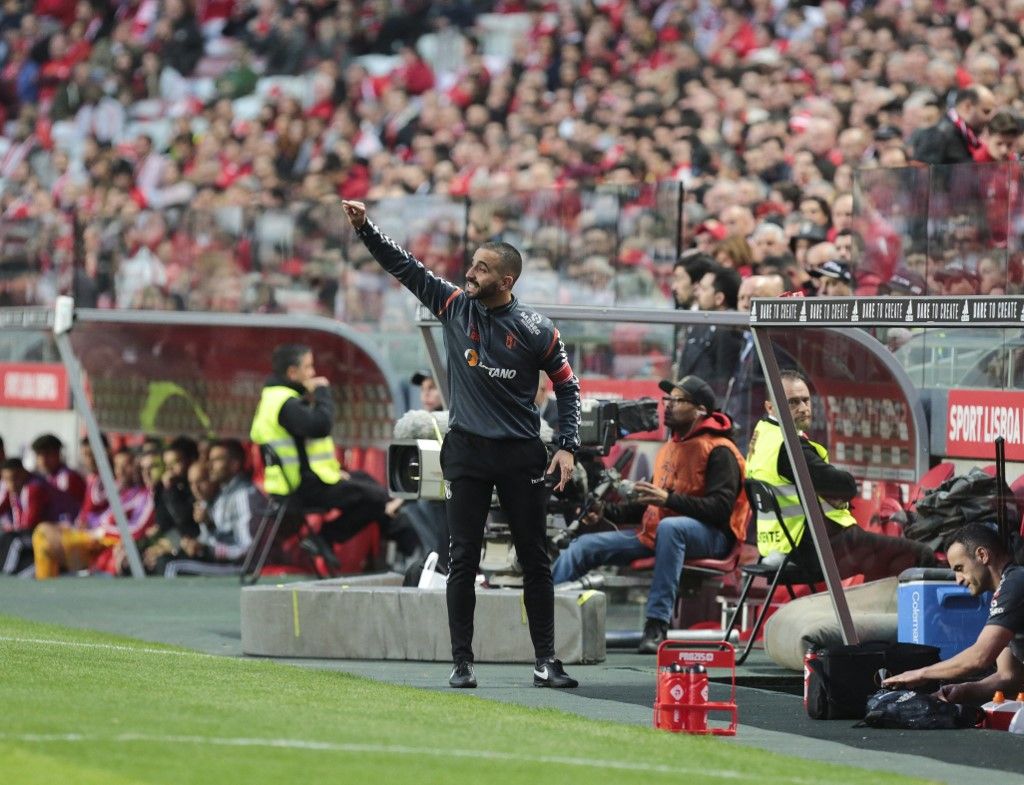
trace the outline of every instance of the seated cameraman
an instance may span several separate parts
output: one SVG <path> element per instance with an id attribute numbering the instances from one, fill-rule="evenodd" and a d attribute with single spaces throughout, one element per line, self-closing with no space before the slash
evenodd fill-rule
<path id="1" fill-rule="evenodd" d="M 602 564 L 625 565 L 636 559 L 655 555 L 655 565 L 646 611 L 647 618 L 638 652 L 654 654 L 666 635 L 676 596 L 680 574 L 685 559 L 725 557 L 745 537 L 749 510 L 743 487 L 745 462 L 730 438 L 732 423 L 726 415 L 715 410 L 715 397 L 708 383 L 692 374 L 678 381 L 661 380 L 658 387 L 664 391 L 664 423 L 671 435 L 656 456 L 654 481 L 636 483 L 637 500 L 605 507 L 603 514 L 614 523 L 641 526 L 636 530 L 586 534 L 573 541 L 553 564 L 552 575 L 555 584 L 573 580 Z M 597 522 L 599 511 L 587 515 L 585 523 Z"/>

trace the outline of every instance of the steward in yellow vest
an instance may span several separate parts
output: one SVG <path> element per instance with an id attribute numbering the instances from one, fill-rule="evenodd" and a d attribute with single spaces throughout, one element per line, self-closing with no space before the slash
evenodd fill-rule
<path id="1" fill-rule="evenodd" d="M 777 421 L 766 416 L 756 424 L 750 444 L 747 461 L 748 478 L 765 482 L 773 487 L 786 526 L 794 543 L 799 546 L 804 534 L 806 522 L 796 486 L 791 477 L 788 456 L 784 451 L 781 427 Z M 832 503 L 819 495 L 819 501 L 826 518 L 842 527 L 856 525 L 857 521 L 849 510 L 848 502 L 856 493 L 856 484 L 851 474 L 827 465 L 832 470 L 825 479 L 835 484 L 830 488 Z M 759 513 L 757 521 L 757 542 L 760 555 L 766 556 L 775 551 L 786 554 L 790 549 L 789 542 L 774 514 Z M 821 445 L 805 437 L 804 441 L 824 463 L 828 464 L 828 451 Z M 779 462 L 784 462 L 785 477 L 780 472 Z"/>
<path id="2" fill-rule="evenodd" d="M 308 470 L 326 484 L 334 484 L 343 477 L 329 429 L 327 435 L 302 437 L 297 434 L 320 432 L 315 423 L 309 428 L 303 426 L 318 415 L 317 408 L 333 410 L 333 401 L 326 405 L 317 398 L 324 398 L 330 402 L 329 387 L 318 387 L 327 395 L 315 397 L 311 406 L 304 406 L 303 396 L 294 386 L 272 379 L 263 389 L 250 431 L 250 438 L 264 448 L 264 454 L 270 458 L 266 463 L 264 478 L 264 489 L 270 495 L 289 495 L 297 491 L 302 481 L 301 466 L 304 458 Z M 291 421 L 291 431 L 282 424 L 282 413 L 285 421 Z M 288 403 L 293 403 L 286 413 L 284 409 Z"/>
<path id="3" fill-rule="evenodd" d="M 890 537 L 866 531 L 860 527 L 848 507 L 857 494 L 856 481 L 851 474 L 830 464 L 827 448 L 806 438 L 805 432 L 811 427 L 812 399 L 807 382 L 799 372 L 785 369 L 780 374 L 789 409 L 801 437 L 802 454 L 807 464 L 812 483 L 825 516 L 827 534 L 842 578 L 862 573 L 867 581 L 897 575 L 905 568 L 935 566 L 935 555 L 925 544 L 899 537 Z M 803 565 L 817 564 L 812 537 L 806 534 L 807 526 L 794 481 L 794 473 L 783 443 L 782 431 L 770 401 L 765 404 L 767 415 L 758 422 L 751 439 L 747 459 L 747 477 L 765 482 L 774 488 L 784 522 L 797 546 L 794 561 Z M 777 520 L 772 516 L 757 519 L 758 548 L 762 556 L 789 552 L 789 545 Z"/>
<path id="4" fill-rule="evenodd" d="M 275 349 L 272 358 L 273 374 L 264 387 L 250 430 L 250 438 L 261 447 L 265 462 L 264 489 L 268 495 L 294 497 L 305 508 L 341 509 L 343 516 L 331 523 L 330 530 L 320 532 L 329 540 L 343 541 L 371 522 L 387 523 L 388 492 L 367 475 L 351 476 L 342 470 L 331 434 L 335 419 L 335 407 L 328 380 L 315 372 L 312 351 L 304 345 L 283 345 Z"/>

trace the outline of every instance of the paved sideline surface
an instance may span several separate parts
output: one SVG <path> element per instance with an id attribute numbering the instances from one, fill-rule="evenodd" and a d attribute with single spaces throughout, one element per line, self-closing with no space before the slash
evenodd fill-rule
<path id="1" fill-rule="evenodd" d="M 797 756 L 910 775 L 958 785 L 966 781 L 1024 782 L 1024 738 L 1004 733 L 987 731 L 885 731 L 854 727 L 850 721 L 819 722 L 808 719 L 802 710 L 798 674 L 781 670 L 756 651 L 739 673 L 738 701 L 741 726 L 737 738 L 724 740 Z M 239 589 L 236 579 L 218 578 L 134 581 L 99 578 L 67 578 L 44 582 L 3 577 L 0 581 L 0 608 L 4 613 L 40 621 L 109 632 L 149 641 L 166 643 L 224 656 L 240 656 Z M 481 687 L 473 693 L 478 697 L 517 704 L 554 708 L 601 720 L 650 725 L 654 686 L 654 658 L 611 649 L 605 664 L 573 667 L 570 672 L 581 681 L 581 688 L 571 691 L 538 690 L 532 687 L 530 666 L 482 664 L 476 670 Z M 339 670 L 387 682 L 429 689 L 447 689 L 448 663 L 316 660 L 281 660 L 298 666 Z"/>

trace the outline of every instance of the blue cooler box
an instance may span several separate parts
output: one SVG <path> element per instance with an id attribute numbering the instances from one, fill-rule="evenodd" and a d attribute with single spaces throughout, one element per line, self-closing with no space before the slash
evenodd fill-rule
<path id="1" fill-rule="evenodd" d="M 945 660 L 967 648 L 975 642 L 988 617 L 991 598 L 991 592 L 974 598 L 966 588 L 956 585 L 952 569 L 914 568 L 903 571 L 899 576 L 897 604 L 898 616 L 898 641 L 936 646 L 940 649 L 940 658 Z"/>

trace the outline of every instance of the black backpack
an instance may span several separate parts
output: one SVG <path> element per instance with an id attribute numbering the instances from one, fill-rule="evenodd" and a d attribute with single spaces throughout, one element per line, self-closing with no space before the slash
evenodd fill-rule
<path id="1" fill-rule="evenodd" d="M 878 687 L 877 675 L 880 669 L 896 674 L 933 664 L 939 661 L 939 651 L 937 647 L 918 644 L 870 641 L 857 644 L 815 650 L 805 663 L 806 712 L 813 719 L 860 719 L 864 716 L 867 700 Z"/>

